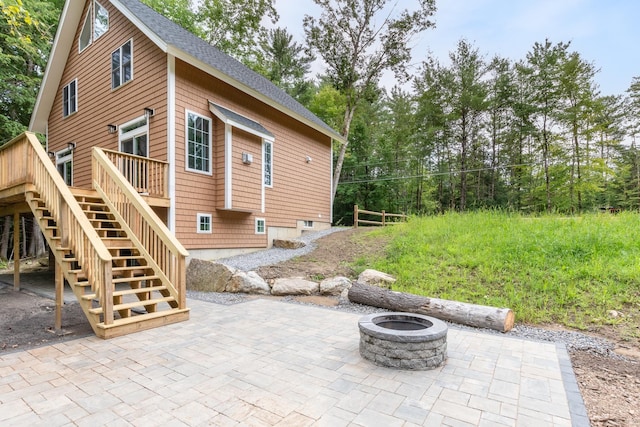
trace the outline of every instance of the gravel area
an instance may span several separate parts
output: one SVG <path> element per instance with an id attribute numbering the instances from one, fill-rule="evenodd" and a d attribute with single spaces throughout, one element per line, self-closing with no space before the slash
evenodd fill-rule
<path id="1" fill-rule="evenodd" d="M 286 260 L 309 253 L 317 247 L 313 242 L 320 238 L 333 233 L 351 229 L 344 227 L 333 227 L 328 229 L 316 232 L 306 232 L 300 237 L 296 239 L 307 245 L 298 249 L 291 249 L 273 248 L 236 256 L 220 259 L 217 261 L 223 264 L 230 266 L 243 271 L 251 271 L 263 266 L 273 265 Z"/>
<path id="2" fill-rule="evenodd" d="M 618 359 L 627 359 L 614 352 L 615 344 L 609 340 L 573 331 L 544 329 L 527 325 L 517 325 L 507 334 L 510 336 L 538 341 L 555 342 L 563 342 L 569 351 L 579 350 L 602 356 Z M 299 240 L 304 242 L 306 246 L 299 249 L 285 249 L 275 248 L 227 258 L 218 260 L 224 264 L 245 271 L 251 271 L 263 266 L 269 266 L 299 256 L 304 255 L 314 250 L 316 246 L 313 242 L 318 239 L 332 233 L 346 230 L 349 228 L 339 227 L 334 227 L 329 229 L 312 233 L 305 233 Z M 226 305 L 242 303 L 258 297 L 244 294 L 186 291 L 188 297 L 213 303 Z M 318 306 L 326 309 L 344 311 L 363 315 L 387 310 L 375 307 L 352 303 L 347 298 L 341 298 L 336 306 Z M 466 329 L 491 334 L 502 334 L 494 330 L 476 328 L 449 323 L 449 327 Z M 317 305 L 312 303 L 300 301 L 292 296 L 279 298 L 284 302 L 308 305 Z"/>

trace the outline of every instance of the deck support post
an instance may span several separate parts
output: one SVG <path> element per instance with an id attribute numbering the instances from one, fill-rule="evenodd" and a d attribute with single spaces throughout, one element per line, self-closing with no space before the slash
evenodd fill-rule
<path id="1" fill-rule="evenodd" d="M 20 214 L 15 211 L 13 221 L 13 240 L 14 246 L 13 250 L 14 258 L 14 290 L 19 292 L 20 288 Z"/>
<path id="2" fill-rule="evenodd" d="M 55 264 L 55 296 L 56 300 L 55 323 L 55 332 L 58 334 L 62 334 L 62 306 L 64 303 L 64 278 L 62 269 L 60 264 L 57 261 Z"/>

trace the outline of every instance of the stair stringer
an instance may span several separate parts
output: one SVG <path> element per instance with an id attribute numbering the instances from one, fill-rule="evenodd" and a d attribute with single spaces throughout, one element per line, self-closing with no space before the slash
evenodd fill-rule
<path id="1" fill-rule="evenodd" d="M 94 315 L 89 311 L 92 307 L 92 303 L 82 298 L 84 294 L 84 289 L 75 285 L 75 277 L 70 273 L 71 269 L 65 259 L 65 252 L 69 251 L 73 253 L 73 248 L 68 249 L 61 246 L 49 230 L 47 230 L 42 222 L 44 220 L 39 204 L 41 201 L 50 213 L 51 211 L 45 200 L 40 199 L 36 197 L 33 192 L 28 192 L 24 195 L 31 210 L 38 222 L 38 224 L 45 238 L 64 277 L 69 284 L 85 315 L 91 326 L 94 333 L 99 336 L 101 335 L 98 325 L 100 322 L 99 316 Z M 107 298 L 105 294 L 100 300 L 104 311 L 106 305 L 112 304 L 112 298 Z M 82 263 L 78 263 L 83 273 L 87 274 L 86 268 Z M 53 218 L 56 223 L 56 229 L 59 229 L 59 219 Z M 99 294 L 98 290 L 92 287 L 92 291 Z M 106 292 L 107 295 L 111 292 Z"/>

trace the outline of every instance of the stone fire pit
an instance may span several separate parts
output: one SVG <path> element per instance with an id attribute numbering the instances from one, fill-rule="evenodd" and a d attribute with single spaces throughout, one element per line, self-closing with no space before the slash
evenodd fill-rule
<path id="1" fill-rule="evenodd" d="M 360 334 L 360 353 L 362 357 L 380 366 L 402 369 L 415 370 L 429 370 L 440 366 L 445 362 L 447 343 L 447 325 L 438 319 L 418 314 L 397 312 L 372 314 L 362 317 L 358 323 Z"/>

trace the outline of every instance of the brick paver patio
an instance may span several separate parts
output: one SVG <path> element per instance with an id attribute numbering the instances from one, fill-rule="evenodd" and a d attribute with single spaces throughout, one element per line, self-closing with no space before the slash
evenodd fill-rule
<path id="1" fill-rule="evenodd" d="M 590 425 L 564 346 L 451 328 L 448 334 L 448 360 L 441 369 L 413 372 L 377 367 L 359 356 L 358 315 L 264 299 L 228 306 L 190 300 L 191 321 L 104 341 L 90 337 L 0 356 L 0 425 L 152 426 L 156 425 L 285 426 L 586 426 Z"/>

